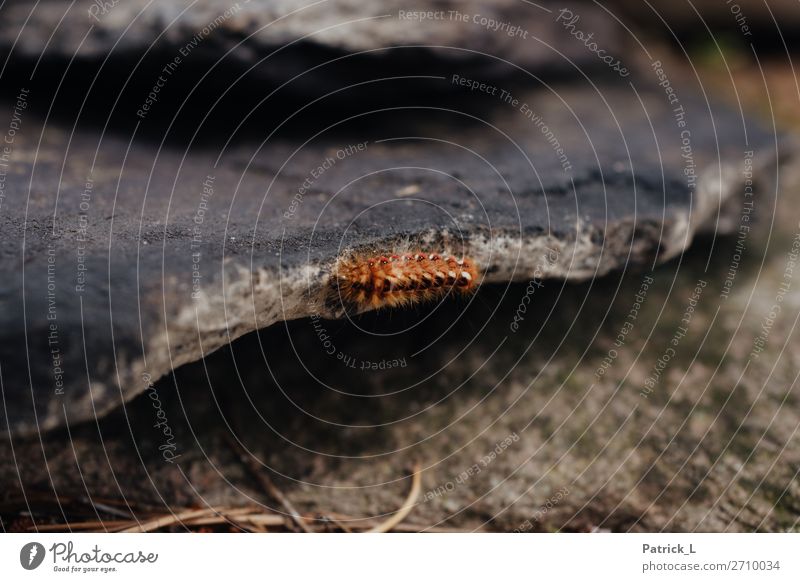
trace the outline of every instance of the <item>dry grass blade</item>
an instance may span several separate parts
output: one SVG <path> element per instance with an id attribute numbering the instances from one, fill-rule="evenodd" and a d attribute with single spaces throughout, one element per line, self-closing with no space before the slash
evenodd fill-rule
<path id="1" fill-rule="evenodd" d="M 219 507 L 206 510 L 184 509 L 177 515 L 168 514 L 143 522 L 142 525 L 151 531 L 177 523 L 176 517 L 184 516 L 179 523 L 185 527 L 193 527 L 231 524 L 245 530 L 267 534 L 269 528 L 283 528 L 287 525 L 285 516 L 278 513 L 264 513 L 253 507 L 229 508 Z M 399 511 L 392 516 L 392 524 L 387 521 L 378 524 L 377 520 L 366 518 L 358 518 L 336 513 L 326 513 L 323 518 L 316 519 L 334 525 L 345 532 L 375 530 L 389 531 L 388 526 L 392 531 L 413 532 L 423 531 L 446 533 L 463 532 L 468 530 L 399 523 L 406 515 L 398 515 Z M 100 521 L 71 522 L 60 524 L 30 526 L 28 531 L 51 532 L 76 531 L 114 532 L 127 531 L 144 531 L 134 520 L 114 520 Z M 185 516 L 198 513 L 203 515 L 193 517 Z M 301 518 L 309 521 L 313 518 L 306 517 Z M 407 500 L 403 507 L 410 506 Z"/>
<path id="2" fill-rule="evenodd" d="M 415 463 L 412 478 L 412 485 L 408 495 L 404 503 L 390 518 L 378 525 L 366 531 L 366 533 L 382 533 L 389 532 L 406 518 L 413 508 L 421 489 L 421 469 L 419 463 Z"/>
<path id="3" fill-rule="evenodd" d="M 265 533 L 270 528 L 282 528 L 293 522 L 305 532 L 313 532 L 313 522 L 317 520 L 335 526 L 344 532 L 361 531 L 376 533 L 395 531 L 418 531 L 422 529 L 433 531 L 442 529 L 400 524 L 412 510 L 420 493 L 422 481 L 420 463 L 414 464 L 411 487 L 407 497 L 398 510 L 383 522 L 368 518 L 357 518 L 343 514 L 329 513 L 317 518 L 300 515 L 267 477 L 257 470 L 257 463 L 247 463 L 273 498 L 279 501 L 293 519 L 289 522 L 284 514 L 264 512 L 258 507 L 220 507 L 183 509 L 164 515 L 151 515 L 140 522 L 136 519 L 88 521 L 32 526 L 28 529 L 42 532 L 51 531 L 99 531 L 128 533 L 153 531 L 178 524 L 185 527 L 229 524 L 247 531 Z"/>
<path id="4" fill-rule="evenodd" d="M 225 437 L 229 445 L 243 463 L 247 465 L 251 472 L 270 496 L 281 505 L 294 523 L 303 531 L 307 533 L 312 533 L 313 529 L 309 528 L 305 521 L 286 496 L 278 489 L 253 458 L 231 435 L 225 433 Z"/>
<path id="5" fill-rule="evenodd" d="M 348 525 L 332 516 L 326 516 L 334 525 L 340 528 L 343 532 L 348 533 L 352 533 L 353 531 Z"/>
<path id="6" fill-rule="evenodd" d="M 133 520 L 126 520 L 89 521 L 83 522 L 64 523 L 60 524 L 34 525 L 28 528 L 29 531 L 46 532 L 76 531 L 87 530 L 91 530 L 106 531 L 107 528 L 129 527 Z"/>
<path id="7" fill-rule="evenodd" d="M 153 531 L 168 526 L 183 522 L 190 519 L 208 516 L 221 513 L 219 509 L 212 508 L 210 509 L 196 509 L 168 515 L 151 520 L 120 530 L 121 533 L 135 533 Z"/>

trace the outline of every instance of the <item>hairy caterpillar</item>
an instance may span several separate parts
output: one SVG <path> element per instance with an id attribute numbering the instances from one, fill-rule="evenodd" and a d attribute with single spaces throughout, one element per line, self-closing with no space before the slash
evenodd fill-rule
<path id="1" fill-rule="evenodd" d="M 440 299 L 448 293 L 467 294 L 475 289 L 478 274 L 475 262 L 468 258 L 458 259 L 454 257 L 427 253 L 409 253 L 398 255 L 362 257 L 356 256 L 340 260 L 335 268 L 333 282 L 339 296 L 346 306 L 358 310 L 372 308 L 393 307 Z"/>

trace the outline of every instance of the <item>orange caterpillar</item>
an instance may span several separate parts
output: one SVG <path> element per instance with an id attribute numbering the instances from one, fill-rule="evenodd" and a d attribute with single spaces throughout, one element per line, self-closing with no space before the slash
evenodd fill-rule
<path id="1" fill-rule="evenodd" d="M 363 258 L 357 257 L 340 260 L 335 270 L 334 279 L 338 293 L 346 305 L 358 309 L 392 307 L 443 298 L 448 292 L 465 294 L 474 290 L 477 279 L 477 269 L 473 260 L 429 254 L 417 253 Z"/>

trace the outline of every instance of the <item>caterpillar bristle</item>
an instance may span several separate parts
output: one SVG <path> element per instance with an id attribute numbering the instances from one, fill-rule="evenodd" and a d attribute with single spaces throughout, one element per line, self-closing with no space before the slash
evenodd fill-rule
<path id="1" fill-rule="evenodd" d="M 474 261 L 468 258 L 458 258 L 431 253 L 416 252 L 398 255 L 380 256 L 353 256 L 339 260 L 334 271 L 334 291 L 346 307 L 358 311 L 388 307 L 400 307 L 422 302 L 440 300 L 450 292 L 463 295 L 474 291 L 478 278 L 477 267 Z"/>

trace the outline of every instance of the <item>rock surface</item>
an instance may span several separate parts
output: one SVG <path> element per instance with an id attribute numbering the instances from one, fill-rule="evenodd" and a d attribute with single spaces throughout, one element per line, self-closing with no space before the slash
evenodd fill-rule
<path id="1" fill-rule="evenodd" d="M 341 317 L 341 304 L 331 298 L 330 272 L 336 259 L 346 253 L 386 253 L 406 249 L 461 254 L 474 258 L 483 270 L 482 284 L 521 281 L 532 277 L 586 279 L 626 265 L 650 265 L 679 255 L 702 223 L 716 224 L 721 205 L 741 182 L 742 124 L 736 113 L 715 109 L 716 130 L 703 116 L 705 104 L 684 102 L 692 133 L 683 135 L 662 95 L 602 88 L 608 111 L 598 115 L 597 94 L 568 85 L 552 91 L 516 92 L 517 106 L 503 105 L 488 95 L 485 118 L 454 111 L 420 108 L 364 113 L 365 123 L 326 122 L 304 140 L 283 136 L 259 142 L 241 141 L 216 149 L 198 145 L 184 150 L 80 130 L 73 134 L 54 124 L 41 126 L 32 107 L 24 115 L 24 132 L 15 141 L 3 208 L 3 269 L 0 349 L 9 421 L 13 431 L 32 432 L 102 415 L 177 366 L 198 359 L 247 332 L 284 320 L 315 315 Z M 768 137 L 752 127 L 749 148 L 759 149 L 759 164 L 770 158 Z M 28 360 L 19 358 L 19 346 L 26 345 Z"/>
<path id="2" fill-rule="evenodd" d="M 496 70 L 504 60 L 539 73 L 602 66 L 596 57 L 552 24 L 565 4 L 548 0 L 529 4 L 515 0 L 429 0 L 410 4 L 402 0 L 382 0 L 365 3 L 354 0 L 331 0 L 302 3 L 291 0 L 258 0 L 234 2 L 215 0 L 172 0 L 154 3 L 147 0 L 124 0 L 102 10 L 94 0 L 82 0 L 66 5 L 58 0 L 44 0 L 33 7 L 28 2 L 11 0 L 3 7 L 4 25 L 0 31 L 0 52 L 13 46 L 16 56 L 100 60 L 110 57 L 136 58 L 148 52 L 199 52 L 212 59 L 226 58 L 226 66 L 258 67 L 264 78 L 285 81 L 329 59 L 359 53 L 366 59 L 362 62 L 385 71 L 412 65 L 417 74 L 440 67 L 443 63 L 467 65 L 476 73 L 483 67 Z M 620 54 L 623 44 L 623 28 L 603 10 L 589 3 L 571 2 L 579 7 L 583 22 L 590 21 L 593 33 L 611 53 Z M 333 74 L 323 67 L 303 89 L 308 91 Z M 391 47 L 415 47 L 396 59 Z"/>

